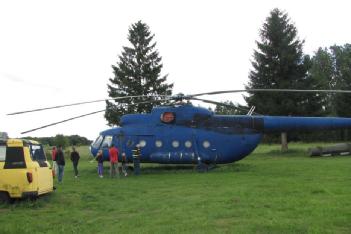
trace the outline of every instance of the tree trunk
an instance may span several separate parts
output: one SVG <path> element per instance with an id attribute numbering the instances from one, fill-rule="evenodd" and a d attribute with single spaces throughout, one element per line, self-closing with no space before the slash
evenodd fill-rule
<path id="1" fill-rule="evenodd" d="M 346 141 L 344 142 L 348 141 L 348 129 L 344 129 L 343 131 L 344 135 L 343 133 L 344 137 L 343 135 L 343 141 Z"/>
<path id="2" fill-rule="evenodd" d="M 281 152 L 287 152 L 288 150 L 287 134 L 286 132 L 282 132 L 281 135 Z"/>

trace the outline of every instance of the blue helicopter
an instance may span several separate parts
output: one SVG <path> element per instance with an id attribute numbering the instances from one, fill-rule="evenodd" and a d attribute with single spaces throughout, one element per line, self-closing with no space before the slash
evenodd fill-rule
<path id="1" fill-rule="evenodd" d="M 132 161 L 132 149 L 138 144 L 141 148 L 141 161 L 149 163 L 176 164 L 196 164 L 200 162 L 207 164 L 220 164 L 229 163 L 240 160 L 251 153 L 257 146 L 262 138 L 263 133 L 268 133 L 298 130 L 311 130 L 332 129 L 351 128 L 351 119 L 345 118 L 303 117 L 282 117 L 245 115 L 241 116 L 216 115 L 207 109 L 186 104 L 178 106 L 165 106 L 155 107 L 150 114 L 127 114 L 122 117 L 120 127 L 112 128 L 101 132 L 100 135 L 91 146 L 91 152 L 94 156 L 102 148 L 105 159 L 108 160 L 108 147 L 113 144 L 126 154 L 128 160 Z"/>
<path id="2" fill-rule="evenodd" d="M 198 100 L 208 103 L 226 105 L 226 104 L 198 98 L 197 96 L 239 92 L 305 92 L 350 93 L 351 91 L 341 90 L 308 90 L 264 89 L 253 89 L 249 90 L 233 90 L 187 95 L 179 95 L 168 97 L 164 100 L 176 100 L 178 104 L 154 107 L 150 113 L 138 114 L 127 114 L 121 117 L 120 126 L 102 131 L 90 148 L 91 152 L 94 157 L 101 148 L 103 152 L 104 159 L 108 161 L 108 148 L 113 143 L 120 151 L 125 153 L 128 161 L 132 161 L 132 150 L 138 145 L 141 149 L 141 162 L 146 163 L 177 164 L 199 164 L 212 165 L 230 163 L 240 160 L 251 153 L 261 141 L 263 134 L 278 132 L 286 132 L 300 130 L 326 130 L 351 128 L 351 118 L 325 117 L 295 117 L 273 116 L 260 116 L 252 115 L 253 109 L 246 115 L 217 115 L 208 109 L 194 106 L 188 103 L 183 103 L 182 100 Z M 104 110 L 94 112 L 75 117 L 24 132 L 25 133 L 100 112 Z M 59 106 L 21 112 L 11 114 L 16 114 L 68 106 L 68 105 Z M 126 99 L 143 96 L 126 96 L 113 99 Z M 81 103 L 69 104 L 69 106 L 94 102 L 95 101 Z"/>

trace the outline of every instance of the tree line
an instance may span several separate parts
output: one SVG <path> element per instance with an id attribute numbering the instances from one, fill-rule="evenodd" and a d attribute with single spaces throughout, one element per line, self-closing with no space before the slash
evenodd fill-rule
<path id="1" fill-rule="evenodd" d="M 249 89 L 351 89 L 351 44 L 333 45 L 327 48 L 320 48 L 311 56 L 304 53 L 303 48 L 305 41 L 299 39 L 297 29 L 287 13 L 276 8 L 270 12 L 259 32 L 259 38 L 256 42 L 257 49 L 253 51 L 252 66 L 249 72 L 248 83 L 244 86 Z M 172 95 L 173 84 L 167 84 L 167 75 L 161 75 L 162 65 L 162 58 L 156 49 L 156 43 L 148 25 L 139 21 L 129 28 L 128 40 L 131 46 L 125 46 L 116 64 L 112 66 L 114 77 L 109 79 L 108 88 L 108 93 L 111 98 L 139 95 L 146 95 L 148 98 L 106 101 L 105 117 L 109 125 L 118 125 L 121 115 L 131 113 L 145 113 L 151 111 L 153 105 L 157 105 L 165 103 L 159 95 Z M 230 100 L 225 102 L 238 108 L 234 109 L 223 106 L 217 105 L 215 112 L 221 114 L 245 114 L 250 107 L 255 106 L 258 113 L 266 115 L 299 116 L 332 116 L 351 117 L 351 109 L 347 107 L 351 100 L 350 94 L 296 93 L 263 93 L 250 92 L 245 97 L 246 104 L 242 105 L 235 104 Z M 349 139 L 347 131 L 337 131 L 325 133 L 321 131 L 316 133 L 293 133 L 288 136 L 282 132 L 281 139 L 287 141 L 288 137 L 293 140 L 330 140 Z M 280 136 L 273 136 L 266 141 L 276 141 Z"/>
<path id="2" fill-rule="evenodd" d="M 54 137 L 25 137 L 25 139 L 34 140 L 39 142 L 43 144 L 44 145 L 53 146 L 57 146 L 62 145 L 60 146 L 66 147 L 74 145 L 76 146 L 81 145 L 89 145 L 93 142 L 84 137 L 77 135 L 73 135 L 67 136 L 60 134 L 58 134 Z"/>

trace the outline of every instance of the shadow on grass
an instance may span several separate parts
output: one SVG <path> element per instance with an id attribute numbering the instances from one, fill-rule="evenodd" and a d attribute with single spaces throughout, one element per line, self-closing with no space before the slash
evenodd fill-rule
<path id="1" fill-rule="evenodd" d="M 160 174 L 181 173 L 216 173 L 221 172 L 219 173 L 228 172 L 243 172 L 252 171 L 254 167 L 254 165 L 242 163 L 233 163 L 229 164 L 217 165 L 210 167 L 208 171 L 200 171 L 196 169 L 196 166 L 192 165 L 161 165 L 163 164 L 157 165 L 149 165 L 142 168 L 141 169 L 141 174 Z"/>
<path id="2" fill-rule="evenodd" d="M 241 163 L 230 163 L 232 164 L 221 165 L 214 171 L 219 172 L 237 172 L 235 173 L 243 172 L 247 172 L 255 170 L 255 166 L 251 164 Z"/>
<path id="3" fill-rule="evenodd" d="M 141 174 L 155 174 L 174 173 L 188 173 L 197 172 L 195 167 L 192 165 L 166 165 L 158 164 L 160 165 L 154 164 L 156 165 L 142 165 L 141 172 Z M 132 173 L 133 173 L 133 169 L 131 166 L 130 171 Z"/>
<path id="4" fill-rule="evenodd" d="M 267 152 L 256 153 L 257 156 L 262 156 L 279 157 L 283 156 L 288 157 L 292 156 L 297 157 L 307 157 L 308 155 L 307 151 L 303 149 L 289 149 L 288 151 L 284 152 L 278 149 L 273 149 L 275 150 L 265 151 Z"/>
<path id="5" fill-rule="evenodd" d="M 21 198 L 11 199 L 13 200 L 9 203 L 4 203 L 0 204 L 0 209 L 9 209 L 14 210 L 20 208 L 40 209 L 46 206 L 46 204 L 50 202 L 51 200 L 51 194 L 47 194 L 43 195 L 38 196 L 40 197 L 34 198 Z"/>

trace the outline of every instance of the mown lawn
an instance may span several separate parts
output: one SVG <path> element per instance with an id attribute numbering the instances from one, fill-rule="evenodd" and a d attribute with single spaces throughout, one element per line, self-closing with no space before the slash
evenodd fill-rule
<path id="1" fill-rule="evenodd" d="M 23 201 L 10 205 L 1 205 L 0 210 L 0 233 L 351 233 L 351 156 L 311 158 L 305 152 L 310 145 L 302 144 L 290 144 L 290 151 L 284 154 L 280 153 L 278 145 L 262 145 L 251 155 L 236 163 L 222 166 L 207 173 L 199 173 L 187 166 L 143 165 L 142 175 L 138 177 L 131 176 L 123 179 L 110 179 L 107 175 L 107 163 L 105 169 L 106 176 L 102 179 L 98 177 L 95 169 L 96 163 L 90 163 L 87 148 L 79 149 L 83 155 L 79 167 L 81 176 L 78 180 L 73 177 L 73 169 L 70 163 L 66 166 L 64 182 L 58 185 L 56 191 L 48 196 L 42 197 L 35 202 Z"/>

